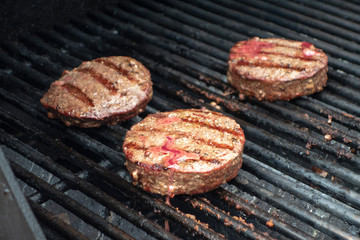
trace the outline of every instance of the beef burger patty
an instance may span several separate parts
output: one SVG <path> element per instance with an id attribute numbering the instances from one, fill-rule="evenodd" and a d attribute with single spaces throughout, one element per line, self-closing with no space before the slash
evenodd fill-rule
<path id="1" fill-rule="evenodd" d="M 235 177 L 242 164 L 242 154 L 245 141 L 244 133 L 240 126 L 232 119 L 219 113 L 203 109 L 181 109 L 176 111 L 158 113 L 149 115 L 142 121 L 133 126 L 127 133 L 123 146 L 123 150 L 127 159 L 126 166 L 132 176 L 134 184 L 138 184 L 145 190 L 154 193 L 171 196 L 179 194 L 194 194 L 206 192 L 211 190 Z"/>
<path id="2" fill-rule="evenodd" d="M 311 94 L 315 92 L 321 91 L 326 84 L 327 79 L 328 59 L 324 52 L 310 44 L 312 43 L 273 38 L 263 39 L 256 37 L 246 41 L 241 41 L 237 43 L 231 48 L 228 63 L 229 66 L 227 76 L 229 83 L 235 87 L 240 93 L 240 98 L 247 96 L 254 97 L 260 100 L 266 100 L 270 101 L 277 100 L 289 100 L 301 96 Z"/>
<path id="3" fill-rule="evenodd" d="M 59 118 L 68 126 L 75 125 L 81 127 L 97 127 L 101 125 L 114 125 L 119 122 L 133 117 L 143 111 L 152 96 L 152 85 L 150 73 L 141 63 L 132 58 L 124 56 L 111 56 L 84 62 L 78 67 L 70 71 L 64 71 L 60 79 L 52 83 L 50 88 L 40 100 L 43 105 L 47 109 L 49 118 Z"/>

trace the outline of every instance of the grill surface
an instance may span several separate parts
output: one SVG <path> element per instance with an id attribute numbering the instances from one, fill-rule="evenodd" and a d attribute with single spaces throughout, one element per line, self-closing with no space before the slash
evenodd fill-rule
<path id="1" fill-rule="evenodd" d="M 1 44 L 0 62 L 0 141 L 25 194 L 48 239 L 329 239 L 360 239 L 360 81 L 358 77 L 360 73 L 360 6 L 354 2 L 301 0 L 295 1 L 237 1 L 233 0 L 215 1 L 189 0 L 183 1 L 173 0 L 147 1 L 133 0 L 106 7 L 101 11 L 91 12 L 86 19 L 74 19 L 69 25 L 60 25 L 32 36 L 22 36 L 17 43 L 7 42 Z M 191 107 L 196 108 L 205 107 L 231 116 L 243 127 L 246 137 L 243 167 L 235 179 L 211 192 L 194 196 L 177 196 L 171 199 L 172 206 L 166 205 L 163 198 L 149 194 L 132 185 L 124 164 L 125 160 L 121 148 L 127 129 L 150 113 Z M 48 119 L 39 101 L 51 82 L 59 78 L 63 70 L 78 66 L 82 61 L 110 55 L 128 55 L 140 61 L 151 71 L 154 84 L 154 95 L 145 112 L 130 120 L 116 126 L 93 129 L 68 128 L 58 121 Z M 290 101 L 260 102 L 254 100 L 240 101 L 226 79 L 228 51 L 234 43 L 254 36 L 265 37 L 281 37 L 310 42 L 323 49 L 329 57 L 328 85 L 322 92 Z M 170 233 L 163 227 L 168 220 Z M 332 140 L 325 140 L 325 135 L 330 135 Z"/>

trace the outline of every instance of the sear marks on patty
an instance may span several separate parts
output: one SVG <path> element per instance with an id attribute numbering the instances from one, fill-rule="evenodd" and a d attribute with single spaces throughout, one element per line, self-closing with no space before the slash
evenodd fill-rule
<path id="1" fill-rule="evenodd" d="M 131 174 L 134 184 L 137 184 L 146 191 L 163 195 L 173 196 L 179 194 L 194 194 L 206 192 L 235 177 L 242 164 L 242 155 L 245 139 L 243 131 L 240 126 L 232 119 L 219 113 L 203 109 L 180 109 L 175 111 L 158 113 L 149 115 L 142 121 L 133 126 L 127 133 L 123 146 L 123 150 L 127 159 L 126 166 Z"/>
<path id="2" fill-rule="evenodd" d="M 70 71 L 64 71 L 59 80 L 53 82 L 48 90 L 40 101 L 47 110 L 49 118 L 59 118 L 68 126 L 74 125 L 81 127 L 97 127 L 103 125 L 113 125 L 125 120 L 133 117 L 144 110 L 152 95 L 152 83 L 150 73 L 141 63 L 129 57 L 123 56 L 112 56 L 110 57 L 104 57 L 89 61 L 84 62 L 78 67 Z"/>
<path id="3" fill-rule="evenodd" d="M 266 100 L 270 101 L 279 100 L 287 100 L 316 92 L 321 91 L 326 84 L 327 79 L 328 59 L 324 52 L 310 44 L 312 43 L 273 38 L 263 39 L 255 37 L 250 40 L 238 42 L 231 48 L 229 56 L 227 77 L 230 84 L 234 86 L 239 92 L 241 98 L 247 96 L 256 98 L 259 100 Z"/>

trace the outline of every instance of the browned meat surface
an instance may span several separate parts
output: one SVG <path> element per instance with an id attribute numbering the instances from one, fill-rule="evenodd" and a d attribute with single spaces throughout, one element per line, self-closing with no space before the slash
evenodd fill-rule
<path id="1" fill-rule="evenodd" d="M 123 146 L 123 150 L 127 159 L 126 164 L 135 184 L 139 184 L 144 190 L 154 193 L 171 196 L 179 194 L 194 194 L 206 192 L 211 190 L 235 177 L 242 164 L 242 155 L 245 139 L 242 129 L 234 120 L 219 113 L 203 109 L 181 109 L 175 111 L 152 114 L 148 116 L 142 121 L 132 127 L 127 133 Z"/>
<path id="2" fill-rule="evenodd" d="M 43 105 L 47 109 L 49 118 L 59 118 L 68 126 L 74 125 L 81 127 L 97 127 L 101 125 L 113 125 L 119 122 L 133 117 L 143 110 L 152 97 L 152 85 L 150 73 L 141 63 L 129 57 L 121 56 L 113 56 L 100 58 L 90 61 L 83 62 L 80 66 L 70 71 L 64 71 L 60 79 L 52 83 L 50 88 L 40 100 Z"/>
<path id="3" fill-rule="evenodd" d="M 240 93 L 240 98 L 247 96 L 256 98 L 259 100 L 266 100 L 270 101 L 277 100 L 287 100 L 316 92 L 321 91 L 326 84 L 327 78 L 327 68 L 328 59 L 324 52 L 308 42 L 304 42 L 273 38 L 265 39 L 261 39 L 256 37 L 246 41 L 241 41 L 235 44 L 230 51 L 228 63 L 229 67 L 227 75 L 229 83 L 235 87 Z"/>

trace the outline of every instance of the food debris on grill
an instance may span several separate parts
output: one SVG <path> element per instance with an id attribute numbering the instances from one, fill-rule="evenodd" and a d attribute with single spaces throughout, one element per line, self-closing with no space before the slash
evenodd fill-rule
<path id="1" fill-rule="evenodd" d="M 218 110 L 222 109 L 221 108 L 217 103 L 213 101 L 213 102 L 210 103 L 210 105 L 214 107 Z"/>
<path id="2" fill-rule="evenodd" d="M 334 118 L 330 115 L 328 115 L 328 121 L 327 122 L 330 126 L 332 123 L 332 118 Z"/>
<path id="3" fill-rule="evenodd" d="M 313 172 L 321 176 L 322 177 L 326 177 L 328 174 L 329 173 L 325 171 L 320 168 L 319 168 L 315 166 L 313 166 L 312 169 Z"/>
<path id="4" fill-rule="evenodd" d="M 231 48 L 228 63 L 229 66 L 227 74 L 228 81 L 232 85 L 240 92 L 239 96 L 241 100 L 245 98 L 245 96 L 254 97 L 259 100 L 265 100 L 269 101 L 280 100 L 289 100 L 297 97 L 314 93 L 322 90 L 327 81 L 328 59 L 324 52 L 310 43 L 276 38 L 262 39 L 255 37 L 249 40 L 238 42 Z"/>
<path id="5" fill-rule="evenodd" d="M 347 158 L 347 159 L 351 159 L 353 155 L 353 154 L 350 149 L 350 152 L 349 152 L 344 149 L 338 149 L 337 152 L 337 157 L 340 158 L 343 156 Z"/>
<path id="6" fill-rule="evenodd" d="M 219 113 L 203 109 L 180 109 L 169 112 L 162 112 L 150 115 L 135 125 L 127 132 L 123 147 L 124 152 L 127 159 L 126 166 L 133 178 L 133 182 L 145 190 L 157 194 L 173 196 L 179 194 L 194 194 L 206 192 L 235 177 L 242 164 L 242 155 L 245 139 L 243 131 L 240 126 L 232 119 Z"/>
<path id="7" fill-rule="evenodd" d="M 274 227 L 274 224 L 272 219 L 270 219 L 270 220 L 266 222 L 266 225 L 269 227 Z"/>
<path id="8" fill-rule="evenodd" d="M 332 138 L 330 134 L 327 134 L 324 136 L 324 140 L 327 141 L 333 140 L 332 139 Z"/>
<path id="9" fill-rule="evenodd" d="M 233 218 L 240 222 L 251 229 L 253 232 L 255 229 L 255 227 L 253 223 L 247 223 L 246 220 L 239 216 L 233 216 Z"/>
<path id="10" fill-rule="evenodd" d="M 111 56 L 83 62 L 80 66 L 70 71 L 64 71 L 60 79 L 52 83 L 50 88 L 40 100 L 43 105 L 47 109 L 49 118 L 60 118 L 67 126 L 92 127 L 98 127 L 102 125 L 114 125 L 121 121 L 132 118 L 144 110 L 152 95 L 152 83 L 150 73 L 141 63 L 132 58 L 124 56 Z"/>

